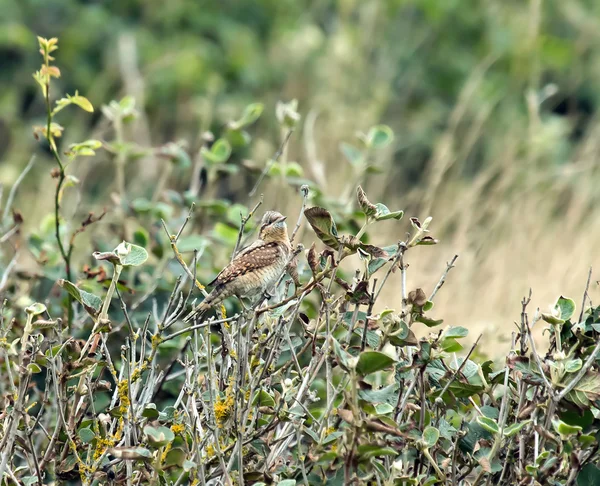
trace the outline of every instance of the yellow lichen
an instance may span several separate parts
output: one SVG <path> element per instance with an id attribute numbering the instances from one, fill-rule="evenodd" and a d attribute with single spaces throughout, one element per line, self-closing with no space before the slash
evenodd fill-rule
<path id="1" fill-rule="evenodd" d="M 129 394 L 128 384 L 127 380 L 122 380 L 117 384 L 118 390 L 118 394 L 120 401 L 119 412 L 123 415 L 127 413 L 129 405 L 130 405 Z"/>
<path id="2" fill-rule="evenodd" d="M 213 445 L 211 444 L 210 444 L 206 446 L 206 453 L 208 458 L 210 458 L 214 456 L 215 454 L 215 450 Z"/>
<path id="3" fill-rule="evenodd" d="M 233 408 L 234 402 L 234 398 L 230 391 L 228 389 L 224 400 L 218 397 L 214 405 L 214 410 L 216 422 L 218 427 L 222 428 L 231 415 Z"/>
<path id="4" fill-rule="evenodd" d="M 161 455 L 161 462 L 165 460 L 167 455 L 170 450 L 172 446 L 172 443 L 168 443 L 165 447 L 164 450 Z"/>
<path id="5" fill-rule="evenodd" d="M 156 349 L 162 342 L 162 338 L 157 334 L 153 334 L 151 339 L 152 349 Z"/>

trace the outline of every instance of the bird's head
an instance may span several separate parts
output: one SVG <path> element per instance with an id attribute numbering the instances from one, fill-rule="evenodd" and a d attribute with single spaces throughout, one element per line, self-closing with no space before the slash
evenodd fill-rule
<path id="1" fill-rule="evenodd" d="M 259 233 L 259 238 L 264 241 L 268 242 L 273 241 L 284 241 L 289 239 L 287 232 L 286 217 L 280 213 L 275 211 L 267 211 L 264 215 L 261 221 Z"/>

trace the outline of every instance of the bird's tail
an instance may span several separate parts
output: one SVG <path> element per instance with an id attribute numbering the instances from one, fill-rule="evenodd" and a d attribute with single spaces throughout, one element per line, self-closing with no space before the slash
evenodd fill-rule
<path id="1" fill-rule="evenodd" d="M 216 287 L 210 294 L 206 296 L 205 300 L 198 305 L 193 311 L 184 318 L 184 322 L 188 322 L 192 320 L 197 318 L 212 307 L 222 302 L 227 296 L 225 295 L 224 288 L 220 287 Z"/>

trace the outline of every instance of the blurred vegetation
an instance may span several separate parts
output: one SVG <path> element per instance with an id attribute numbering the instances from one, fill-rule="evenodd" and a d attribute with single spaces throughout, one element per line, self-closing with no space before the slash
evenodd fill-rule
<path id="1" fill-rule="evenodd" d="M 166 3 L 147 1 L 2 1 L 0 53 L 0 182 L 12 184 L 36 147 L 29 128 L 44 118 L 44 109 L 30 76 L 36 67 L 35 34 L 61 38 L 61 68 L 71 75 L 58 81 L 58 91 L 86 95 L 95 107 L 132 95 L 139 118 L 123 135 L 125 141 L 147 148 L 182 142 L 191 158 L 200 150 L 207 129 L 220 138 L 225 123 L 239 116 L 248 104 L 260 102 L 267 114 L 248 129 L 255 142 L 234 151 L 232 166 L 210 183 L 213 195 L 246 204 L 246 191 L 283 139 L 274 114 L 276 101 L 297 99 L 302 121 L 288 144 L 288 160 L 298 162 L 305 176 L 338 201 L 348 201 L 358 177 L 341 143 L 355 143 L 355 134 L 383 122 L 397 134 L 392 145 L 376 155 L 363 183 L 367 189 L 424 217 L 430 214 L 440 219 L 439 235 L 448 246 L 446 252 L 425 261 L 422 285 L 431 282 L 454 251 L 460 253 L 459 285 L 451 300 L 439 302 L 454 320 L 470 316 L 492 336 L 494 328 L 510 318 L 505 301 L 517 302 L 530 286 L 536 288 L 539 305 L 547 306 L 560 291 L 581 292 L 579 278 L 596 257 L 589 228 L 597 227 L 597 135 L 599 6 L 594 1 L 489 1 L 466 6 L 463 2 L 428 0 L 253 1 L 217 2 L 179 0 Z M 154 181 L 167 179 L 169 186 L 183 193 L 197 174 L 180 168 L 164 175 L 165 160 L 155 153 L 128 157 L 126 167 L 129 198 L 165 199 L 155 192 Z M 111 161 L 115 154 L 103 152 L 74 170 L 84 188 L 83 197 L 99 211 L 116 186 Z M 60 146 L 92 137 L 101 140 L 115 139 L 111 125 L 99 109 L 90 117 L 74 111 L 63 114 L 63 122 L 70 127 Z M 49 205 L 51 195 L 43 189 L 51 158 L 43 157 L 25 183 L 28 195 L 18 198 L 19 207 Z M 265 190 L 267 204 L 289 210 L 272 183 Z M 471 303 L 474 290 L 486 286 L 477 310 Z M 559 256 L 573 252 L 581 258 L 567 263 Z M 40 218 L 28 219 L 25 224 L 33 227 Z"/>
<path id="2" fill-rule="evenodd" d="M 65 480 L 131 480 L 133 463 L 145 467 L 147 482 L 243 481 L 235 469 L 248 473 L 246 480 L 285 484 L 363 481 L 391 484 L 479 483 L 510 478 L 511 483 L 596 484 L 598 396 L 598 310 L 590 305 L 598 284 L 589 278 L 578 318 L 573 300 L 549 296 L 581 290 L 598 235 L 596 73 L 598 6 L 592 2 L 487 2 L 468 7 L 456 1 L 173 2 L 3 1 L 0 11 L 0 181 L 4 187 L 0 217 L 0 346 L 6 374 L 0 383 L 8 398 L 0 448 L 0 471 L 34 485 L 50 463 L 53 475 Z M 234 248 L 251 241 L 259 206 L 292 216 L 300 211 L 298 240 L 311 245 L 315 235 L 330 249 L 299 254 L 300 290 L 286 280 L 267 308 L 253 307 L 245 316 L 232 298 L 220 312 L 226 320 L 184 329 L 181 319 L 195 295 L 230 259 Z M 467 334 L 493 336 L 496 324 L 512 352 L 496 369 L 481 356 L 500 354 L 499 347 L 473 348 L 462 362 L 456 356 Z M 542 319 L 549 325 L 548 354 L 536 351 L 530 328 Z M 525 296 L 530 285 L 547 313 L 536 311 L 529 324 Z M 434 296 L 438 313 L 453 325 L 429 335 L 442 321 L 428 316 Z M 451 289 L 436 293 L 453 264 L 460 253 Z M 291 442 L 306 447 L 306 454 L 280 459 Z M 410 252 L 408 280 L 406 250 L 438 243 L 444 246 Z M 193 335 L 193 353 L 182 353 L 186 335 Z M 521 312 L 511 340 L 506 327 Z M 195 412 L 207 430 L 193 430 Z M 436 239 L 425 234 L 434 216 Z M 52 40 L 41 39 L 42 68 L 35 33 Z M 372 276 L 385 265 L 385 278 Z M 434 289 L 428 298 L 420 287 Z"/>

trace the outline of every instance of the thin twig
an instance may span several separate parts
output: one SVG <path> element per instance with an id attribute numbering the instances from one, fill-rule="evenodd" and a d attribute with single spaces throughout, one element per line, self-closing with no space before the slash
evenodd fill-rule
<path id="1" fill-rule="evenodd" d="M 454 264 L 458 257 L 458 255 L 455 255 L 449 263 L 447 263 L 447 267 L 437 284 L 433 291 L 428 300 L 432 302 L 434 298 L 437 293 L 444 284 L 447 276 L 449 272 L 453 267 L 454 269 Z"/>
<path id="2" fill-rule="evenodd" d="M 8 195 L 6 203 L 4 209 L 2 219 L 2 223 L 4 223 L 8 217 L 9 212 L 12 207 L 12 204 L 18 188 L 24 179 L 35 163 L 36 158 L 33 154 L 28 163 L 24 169 L 18 177 L 12 187 Z"/>
<path id="3" fill-rule="evenodd" d="M 255 194 L 267 173 L 268 173 L 272 165 L 278 161 L 282 154 L 294 130 L 292 127 L 287 133 L 279 148 L 272 159 L 268 162 L 260 175 L 252 190 L 250 191 L 249 195 L 251 198 Z"/>

